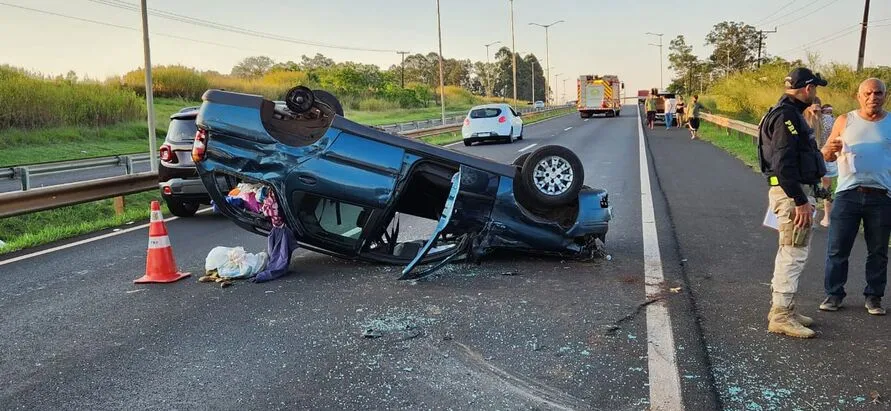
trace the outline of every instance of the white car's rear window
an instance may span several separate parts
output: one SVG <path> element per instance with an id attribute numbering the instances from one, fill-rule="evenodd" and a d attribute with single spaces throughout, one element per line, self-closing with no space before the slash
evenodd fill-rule
<path id="1" fill-rule="evenodd" d="M 470 112 L 470 118 L 490 118 L 495 117 L 501 114 L 501 109 L 497 108 L 481 108 L 479 109 L 475 109 Z"/>

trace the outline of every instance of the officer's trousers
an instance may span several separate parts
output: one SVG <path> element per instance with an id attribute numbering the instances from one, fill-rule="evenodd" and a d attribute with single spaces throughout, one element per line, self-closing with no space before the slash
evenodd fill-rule
<path id="1" fill-rule="evenodd" d="M 808 256 L 813 224 L 805 228 L 804 235 L 798 238 L 797 245 L 794 234 L 796 230 L 794 226 L 795 210 L 795 201 L 786 195 L 784 190 L 778 186 L 772 186 L 769 191 L 769 200 L 771 209 L 777 214 L 779 237 L 779 247 L 775 260 L 775 264 L 771 286 L 772 290 L 772 304 L 776 306 L 788 307 L 792 305 L 794 297 L 798 289 L 799 279 L 804 269 Z M 815 199 L 809 197 L 809 201 L 813 204 Z"/>

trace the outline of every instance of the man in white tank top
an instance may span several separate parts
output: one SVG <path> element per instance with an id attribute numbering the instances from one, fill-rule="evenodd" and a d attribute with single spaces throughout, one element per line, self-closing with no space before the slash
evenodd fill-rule
<path id="1" fill-rule="evenodd" d="M 819 309 L 826 311 L 837 311 L 846 295 L 844 288 L 847 278 L 848 259 L 862 221 L 868 254 L 865 266 L 866 285 L 864 292 L 866 309 L 872 315 L 884 315 L 886 311 L 881 304 L 887 281 L 888 246 L 891 233 L 891 149 L 891 118 L 884 109 L 886 98 L 886 86 L 880 79 L 872 78 L 861 83 L 858 92 L 859 109 L 841 116 L 836 120 L 828 141 L 821 151 L 826 161 L 837 161 L 839 172 L 838 186 L 830 217 L 824 285 L 826 297 Z"/>

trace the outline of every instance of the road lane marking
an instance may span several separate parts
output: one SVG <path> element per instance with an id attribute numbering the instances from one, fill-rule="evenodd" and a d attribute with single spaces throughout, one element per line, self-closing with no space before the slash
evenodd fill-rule
<path id="1" fill-rule="evenodd" d="M 683 404 L 676 356 L 676 352 L 670 316 L 666 302 L 660 298 L 664 284 L 664 278 L 655 217 L 644 133 L 640 115 L 640 108 L 638 108 L 639 155 L 640 165 L 641 197 L 643 245 L 646 297 L 648 301 L 660 299 L 646 307 L 646 312 L 650 402 L 652 410 L 681 410 Z"/>
<path id="2" fill-rule="evenodd" d="M 588 119 L 584 119 L 583 122 L 587 122 L 590 120 Z"/>
<path id="3" fill-rule="evenodd" d="M 452 143 L 445 146 L 445 147 L 449 147 L 461 144 L 464 142 L 462 141 L 457 141 L 459 142 Z"/>
<path id="4" fill-rule="evenodd" d="M 91 238 L 63 245 L 40 251 L 5 260 L 0 261 L 0 266 L 28 259 L 47 254 L 85 244 L 120 235 L 149 227 L 150 223 L 145 224 Z M 212 208 L 208 207 L 197 212 L 196 214 L 200 214 L 212 210 Z M 177 220 L 179 217 L 174 216 L 163 220 L 166 222 Z"/>
<path id="5" fill-rule="evenodd" d="M 537 145 L 537 143 L 535 143 L 518 150 L 518 152 L 522 152 L 532 148 L 533 147 Z"/>
<path id="6" fill-rule="evenodd" d="M 565 127 L 564 131 L 568 131 L 572 129 L 573 127 L 571 126 L 566 128 Z"/>

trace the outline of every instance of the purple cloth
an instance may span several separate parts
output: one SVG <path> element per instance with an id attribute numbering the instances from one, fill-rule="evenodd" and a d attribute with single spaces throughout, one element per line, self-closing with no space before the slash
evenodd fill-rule
<path id="1" fill-rule="evenodd" d="M 246 197 L 241 197 L 244 201 L 244 208 L 252 212 L 259 213 L 261 208 L 261 204 L 257 202 L 255 193 L 251 192 Z"/>
<path id="2" fill-rule="evenodd" d="M 298 247 L 296 239 L 292 231 L 286 227 L 274 227 L 270 232 L 268 236 L 268 248 L 267 252 L 269 257 L 265 270 L 257 274 L 252 281 L 256 283 L 260 283 L 273 280 L 281 277 L 287 274 L 291 256 L 294 250 Z"/>

